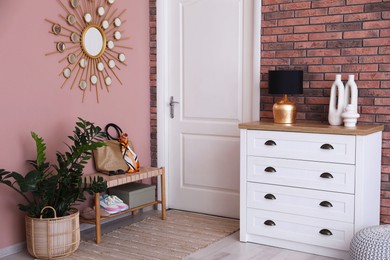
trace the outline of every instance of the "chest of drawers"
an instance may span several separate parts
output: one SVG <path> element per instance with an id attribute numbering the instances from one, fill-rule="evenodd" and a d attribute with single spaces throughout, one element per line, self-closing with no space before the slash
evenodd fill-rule
<path id="1" fill-rule="evenodd" d="M 356 232 L 365 227 L 379 224 L 381 155 L 382 125 L 366 125 L 351 129 L 320 124 L 299 123 L 292 125 L 276 124 L 265 122 L 240 123 L 240 146 L 240 241 L 245 242 L 252 242 L 343 259 L 348 259 L 349 243 Z"/>

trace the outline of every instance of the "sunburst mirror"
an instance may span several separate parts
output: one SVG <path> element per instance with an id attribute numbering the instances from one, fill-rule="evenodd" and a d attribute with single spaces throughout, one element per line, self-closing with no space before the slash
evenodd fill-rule
<path id="1" fill-rule="evenodd" d="M 61 88 L 69 84 L 71 90 L 76 86 L 82 93 L 82 99 L 83 103 L 87 91 L 91 92 L 95 91 L 98 104 L 99 102 L 99 90 L 106 90 L 108 93 L 113 83 L 114 77 L 122 86 L 122 84 L 115 70 L 120 70 L 122 66 L 126 66 L 126 57 L 123 50 L 131 48 L 120 43 L 130 38 L 123 37 L 124 32 L 120 27 L 127 21 L 122 19 L 126 9 L 120 12 L 114 6 L 115 0 L 56 0 L 63 9 L 65 14 L 59 14 L 60 18 L 58 22 L 44 19 L 51 24 L 51 30 L 48 32 L 59 38 L 55 43 L 55 51 L 46 54 L 46 55 L 59 54 L 62 56 L 58 62 L 65 65 L 59 75 L 64 78 Z"/>

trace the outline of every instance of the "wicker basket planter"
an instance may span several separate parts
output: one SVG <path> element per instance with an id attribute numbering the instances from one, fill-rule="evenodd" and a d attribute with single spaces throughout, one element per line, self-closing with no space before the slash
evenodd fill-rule
<path id="1" fill-rule="evenodd" d="M 28 252 L 34 257 L 42 259 L 50 259 L 67 256 L 73 253 L 79 247 L 80 241 L 79 212 L 75 209 L 66 216 L 57 218 L 55 210 L 51 207 L 45 207 L 42 211 L 47 208 L 51 208 L 54 212 L 54 218 L 32 218 L 27 216 L 25 217 L 26 231 L 26 239 Z"/>

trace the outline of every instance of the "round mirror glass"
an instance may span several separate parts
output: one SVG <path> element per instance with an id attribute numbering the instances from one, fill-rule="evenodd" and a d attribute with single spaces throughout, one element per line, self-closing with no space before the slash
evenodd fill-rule
<path id="1" fill-rule="evenodd" d="M 83 80 L 81 82 L 80 80 L 79 87 L 81 90 L 85 90 L 87 87 L 87 82 Z"/>
<path id="2" fill-rule="evenodd" d="M 57 48 L 58 52 L 63 53 L 65 51 L 66 47 L 65 43 L 63 42 L 58 42 L 57 44 Z"/>
<path id="3" fill-rule="evenodd" d="M 77 58 L 75 54 L 73 53 L 72 53 L 67 56 L 68 61 L 70 64 L 74 64 L 75 63 Z"/>
<path id="4" fill-rule="evenodd" d="M 106 20 L 105 19 L 102 23 L 103 30 L 104 28 L 105 30 L 108 29 L 109 25 L 109 22 Z"/>
<path id="5" fill-rule="evenodd" d="M 105 14 L 105 10 L 104 7 L 100 7 L 99 6 L 98 11 L 99 16 L 103 16 Z"/>
<path id="6" fill-rule="evenodd" d="M 70 25 L 74 25 L 76 22 L 76 17 L 72 14 L 70 14 L 69 16 L 68 14 L 67 21 Z"/>
<path id="7" fill-rule="evenodd" d="M 86 21 L 87 23 L 91 22 L 92 18 L 92 15 L 90 13 L 86 13 L 84 16 L 85 23 Z"/>
<path id="8" fill-rule="evenodd" d="M 95 85 L 96 85 L 98 81 L 98 77 L 96 75 L 92 75 L 90 79 L 92 84 Z"/>
<path id="9" fill-rule="evenodd" d="M 121 33 L 118 31 L 117 31 L 114 33 L 114 37 L 116 40 L 120 40 L 121 38 Z"/>
<path id="10" fill-rule="evenodd" d="M 71 5 L 73 8 L 77 8 L 79 5 L 79 0 L 70 0 Z"/>
<path id="11" fill-rule="evenodd" d="M 79 63 L 79 64 L 81 68 L 85 68 L 87 65 L 87 61 L 83 58 L 82 58 Z"/>
<path id="12" fill-rule="evenodd" d="M 126 58 L 125 55 L 126 54 L 120 53 L 118 56 L 119 60 L 122 62 L 124 62 Z"/>
<path id="13" fill-rule="evenodd" d="M 71 37 L 71 41 L 74 43 L 76 43 L 80 41 L 80 36 L 78 34 L 74 33 L 72 33 L 70 39 Z"/>
<path id="14" fill-rule="evenodd" d="M 109 86 L 112 84 L 112 80 L 111 77 L 107 76 L 105 79 L 105 83 L 108 87 Z"/>
<path id="15" fill-rule="evenodd" d="M 104 64 L 101 62 L 100 62 L 97 64 L 97 68 L 99 71 L 103 71 L 104 69 Z"/>
<path id="16" fill-rule="evenodd" d="M 52 28 L 53 33 L 56 35 L 60 34 L 62 29 L 61 25 L 57 24 L 54 24 Z"/>
<path id="17" fill-rule="evenodd" d="M 71 76 L 71 72 L 70 68 L 66 67 L 68 68 L 66 68 L 63 70 L 63 74 L 65 78 L 69 78 Z"/>
<path id="18" fill-rule="evenodd" d="M 122 24 L 122 22 L 120 18 L 115 18 L 114 23 L 115 26 L 118 27 Z"/>
<path id="19" fill-rule="evenodd" d="M 109 41 L 107 42 L 107 46 L 109 49 L 113 49 L 114 47 L 114 42 L 113 41 Z"/>
<path id="20" fill-rule="evenodd" d="M 110 68 L 113 69 L 116 65 L 115 61 L 111 59 L 110 61 L 109 59 L 109 63 L 108 63 Z"/>
<path id="21" fill-rule="evenodd" d="M 87 28 L 84 32 L 82 38 L 82 43 L 83 49 L 88 56 L 92 58 L 97 58 L 101 56 L 104 52 L 106 44 L 106 40 L 104 35 L 97 27 L 93 26 L 89 27 L 87 27 Z"/>

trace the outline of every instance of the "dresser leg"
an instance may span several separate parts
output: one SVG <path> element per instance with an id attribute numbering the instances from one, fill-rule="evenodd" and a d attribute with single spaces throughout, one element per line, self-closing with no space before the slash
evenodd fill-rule
<path id="1" fill-rule="evenodd" d="M 161 217 L 164 221 L 166 218 L 166 203 L 165 182 L 165 167 L 162 167 L 162 172 L 160 185 L 161 187 L 161 201 L 162 213 Z"/>
<path id="2" fill-rule="evenodd" d="M 95 193 L 95 220 L 96 238 L 96 242 L 97 244 L 101 243 L 101 233 L 100 216 L 100 193 Z"/>

